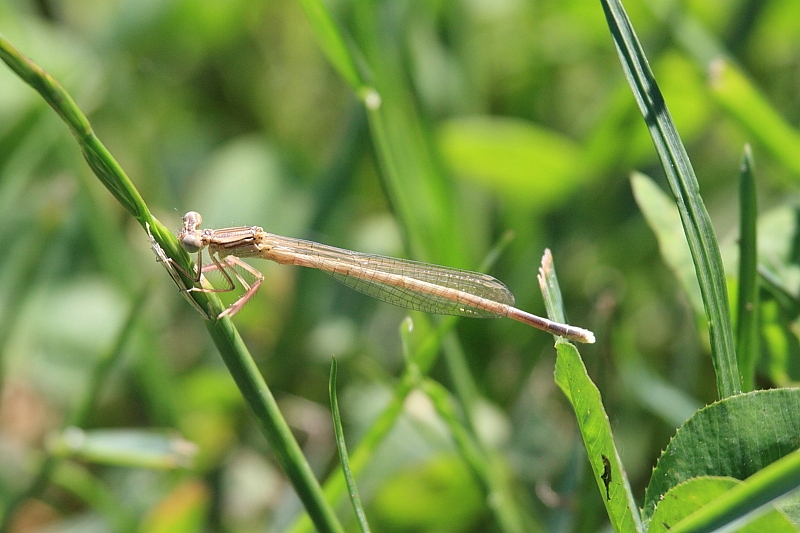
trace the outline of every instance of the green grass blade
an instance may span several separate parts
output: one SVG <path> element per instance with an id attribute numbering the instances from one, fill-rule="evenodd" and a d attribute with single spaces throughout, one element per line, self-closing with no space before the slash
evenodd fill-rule
<path id="1" fill-rule="evenodd" d="M 637 37 L 621 3 L 617 0 L 601 0 L 605 15 L 627 79 L 646 122 L 677 204 L 692 255 L 708 320 L 713 365 L 716 373 L 718 393 L 723 398 L 741 392 L 741 387 L 735 348 L 733 329 L 722 261 L 711 221 L 699 192 L 699 186 L 693 169 Z"/>
<path id="2" fill-rule="evenodd" d="M 358 492 L 356 484 L 349 465 L 349 461 L 339 409 L 336 385 L 338 366 L 335 357 L 332 359 L 329 383 L 329 394 L 337 448 L 339 455 L 349 494 L 362 533 L 369 533 L 370 529 Z"/>
<path id="3" fill-rule="evenodd" d="M 330 506 L 326 502 L 320 486 L 281 413 L 276 402 L 237 331 L 229 319 L 206 321 L 206 327 L 237 385 L 254 413 L 279 463 L 291 481 L 319 531 L 339 533 L 343 530 Z M 0 58 L 22 79 L 34 88 L 69 126 L 91 168 L 104 185 L 153 237 L 165 254 L 188 272 L 193 271 L 190 258 L 180 246 L 175 236 L 151 214 L 138 191 L 125 173 L 94 133 L 88 120 L 68 93 L 52 77 L 23 55 L 0 35 Z M 216 317 L 223 309 L 218 299 L 208 293 L 194 291 L 189 295 L 208 316 Z M 176 275 L 183 279 L 185 287 L 193 282 L 181 273 Z"/>
<path id="4" fill-rule="evenodd" d="M 221 320 L 206 320 L 206 327 L 239 389 L 253 412 L 272 450 L 283 470 L 292 482 L 311 519 L 319 531 L 339 533 L 343 531 L 334 512 L 327 502 L 310 466 L 280 411 L 275 399 L 260 373 L 253 359 L 230 319 L 226 317 Z"/>
<path id="5" fill-rule="evenodd" d="M 595 478 L 610 520 L 615 532 L 642 532 L 643 528 L 638 509 L 614 442 L 608 417 L 604 409 L 599 391 L 588 375 L 585 367 L 575 346 L 562 340 L 556 342 L 557 356 L 555 375 L 556 381 L 575 411 L 579 428 Z"/>
<path id="6" fill-rule="evenodd" d="M 742 377 L 743 390 L 751 390 L 754 385 L 754 375 L 758 352 L 758 331 L 757 327 L 759 302 L 758 291 L 757 260 L 757 233 L 756 229 L 757 213 L 756 190 L 753 169 L 752 152 L 748 144 L 744 150 L 740 174 L 740 225 L 739 254 L 739 282 L 737 308 L 737 351 L 739 370 Z"/>
<path id="7" fill-rule="evenodd" d="M 421 342 L 415 347 L 403 374 L 395 386 L 391 399 L 368 429 L 350 456 L 350 466 L 352 472 L 356 478 L 367 466 L 378 448 L 395 424 L 402 411 L 406 398 L 420 384 L 420 380 L 429 373 L 438 355 L 444 336 L 458 323 L 458 317 L 446 317 L 436 330 L 429 332 Z M 338 502 L 342 497 L 347 487 L 341 470 L 337 469 L 329 476 L 324 485 L 324 493 L 329 502 Z M 310 533 L 313 529 L 308 517 L 303 515 L 287 531 L 294 533 Z"/>
<path id="8" fill-rule="evenodd" d="M 298 0 L 303 9 L 322 50 L 335 69 L 357 94 L 361 94 L 366 84 L 364 78 L 357 68 L 355 58 L 357 54 L 354 46 L 346 38 L 338 22 L 322 0 Z"/>
<path id="9" fill-rule="evenodd" d="M 643 528 L 639 512 L 615 445 L 609 421 L 604 409 L 599 391 L 590 378 L 575 346 L 556 336 L 557 356 L 555 374 L 555 380 L 573 407 L 591 466 L 610 520 L 616 532 L 642 532 Z M 550 252 L 546 249 L 538 276 L 549 318 L 556 321 L 564 321 L 565 317 L 560 290 Z"/>

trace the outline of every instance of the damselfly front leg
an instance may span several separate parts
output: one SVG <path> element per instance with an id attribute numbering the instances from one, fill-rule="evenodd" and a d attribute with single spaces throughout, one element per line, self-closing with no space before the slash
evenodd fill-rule
<path id="1" fill-rule="evenodd" d="M 196 310 L 207 319 L 211 318 L 206 312 L 188 293 L 192 287 L 188 287 L 179 273 L 180 270 L 187 278 L 194 279 L 194 276 L 189 274 L 178 264 L 174 260 L 167 256 L 163 249 L 154 238 L 150 230 L 150 226 L 146 222 L 146 228 L 151 246 L 156 256 L 158 262 L 162 264 L 179 289 L 181 293 Z"/>
<path id="2" fill-rule="evenodd" d="M 219 271 L 230 287 L 215 289 L 216 288 L 192 287 L 188 291 L 207 292 L 229 292 L 235 289 L 235 284 L 228 272 L 229 269 L 245 290 L 244 294 L 232 304 L 224 311 L 218 315 L 218 319 L 228 316 L 232 317 L 242 309 L 242 308 L 257 291 L 261 284 L 265 279 L 262 273 L 245 262 L 234 256 L 229 255 L 224 257 L 221 261 L 217 260 L 214 254 L 210 254 L 213 263 L 201 267 L 202 272 Z M 236 269 L 236 267 L 241 268 L 249 273 L 254 279 L 251 286 Z"/>
<path id="3" fill-rule="evenodd" d="M 219 258 L 219 251 L 213 243 L 213 236 L 195 230 L 201 219 L 198 217 L 184 216 L 184 227 L 179 234 L 179 239 L 184 249 L 190 253 L 196 253 L 195 268 L 189 272 L 167 255 L 152 235 L 148 223 L 146 227 L 150 243 L 158 262 L 162 263 L 182 294 L 197 311 L 207 319 L 213 318 L 190 296 L 189 292 L 219 293 L 230 292 L 236 289 L 235 279 L 239 281 L 245 291 L 243 295 L 215 318 L 220 319 L 225 316 L 234 316 L 255 293 L 265 278 L 262 273 L 237 257 L 230 255 Z M 224 281 L 224 287 L 202 287 L 203 274 L 212 271 L 219 271 Z M 211 263 L 204 265 L 202 251 L 208 246 Z M 254 281 L 249 282 L 238 272 L 237 267 L 247 272 L 253 277 Z M 192 279 L 194 286 L 187 286 L 184 278 Z"/>
<path id="4" fill-rule="evenodd" d="M 189 212 L 183 218 L 183 227 L 179 233 L 178 238 L 185 250 L 190 253 L 197 253 L 196 266 L 195 286 L 188 289 L 189 291 L 223 293 L 233 291 L 235 287 L 234 277 L 244 288 L 245 293 L 217 317 L 234 316 L 255 293 L 265 278 L 262 273 L 237 257 L 232 252 L 247 247 L 252 238 L 253 231 L 248 228 L 240 228 L 233 238 L 222 235 L 213 230 L 199 230 L 198 226 L 202 223 L 202 218 L 199 213 Z M 215 270 L 219 271 L 225 281 L 225 287 L 217 288 L 205 288 L 200 283 L 202 274 Z M 249 273 L 255 281 L 248 283 L 238 271 L 237 267 Z M 207 248 L 211 262 L 207 265 L 203 265 L 202 253 Z M 232 278 L 229 272 L 234 273 Z"/>

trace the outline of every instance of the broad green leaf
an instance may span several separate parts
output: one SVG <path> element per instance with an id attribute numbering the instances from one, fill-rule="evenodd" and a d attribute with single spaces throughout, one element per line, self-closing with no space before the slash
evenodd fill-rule
<path id="1" fill-rule="evenodd" d="M 410 531 L 408 530 L 465 532 L 470 530 L 485 510 L 485 499 L 478 487 L 472 473 L 466 466 L 460 457 L 446 455 L 436 457 L 417 468 L 407 470 L 389 480 L 376 494 L 372 506 L 378 518 L 372 521 L 376 523 L 376 529 Z"/>
<path id="2" fill-rule="evenodd" d="M 743 482 L 727 477 L 718 477 L 702 476 L 684 482 L 672 488 L 659 503 L 651 520 L 648 533 L 666 533 L 681 520 L 733 487 Z M 787 517 L 778 510 L 774 509 L 755 519 L 741 529 L 736 530 L 740 533 L 790 533 L 796 531 Z"/>
<path id="3" fill-rule="evenodd" d="M 484 116 L 474 116 L 450 119 L 441 126 L 438 132 L 439 147 L 447 165 L 455 175 L 481 183 L 518 201 L 543 206 L 547 206 L 561 200 L 583 181 L 583 176 L 577 172 L 576 164 L 580 150 L 573 141 L 555 132 L 519 119 Z"/>
<path id="4" fill-rule="evenodd" d="M 646 520 L 651 516 L 660 498 L 671 488 L 689 479 L 703 475 L 732 477 L 738 479 L 745 479 L 780 458 L 800 448 L 800 389 L 774 389 L 737 395 L 717 402 L 699 411 L 680 428 L 663 453 L 658 462 L 646 491 L 643 512 Z"/>
<path id="5" fill-rule="evenodd" d="M 556 381 L 573 407 L 593 472 L 613 527 L 616 532 L 642 532 L 643 528 L 637 506 L 634 500 L 626 474 L 622 467 L 614 442 L 609 421 L 603 406 L 599 391 L 589 377 L 575 346 L 563 341 L 557 341 L 556 346 L 558 352 L 555 373 Z"/>
<path id="6" fill-rule="evenodd" d="M 796 500 L 796 490 L 800 485 L 800 449 L 785 456 L 752 475 L 745 481 L 738 484 L 681 520 L 670 529 L 671 533 L 705 533 L 721 531 L 727 531 L 736 526 L 742 527 L 754 520 L 769 509 L 769 505 L 775 505 L 785 512 L 784 502 L 788 500 Z"/>

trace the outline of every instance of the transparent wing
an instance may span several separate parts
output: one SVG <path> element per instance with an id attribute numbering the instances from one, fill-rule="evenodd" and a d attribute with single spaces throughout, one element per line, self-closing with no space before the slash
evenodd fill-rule
<path id="1" fill-rule="evenodd" d="M 476 317 L 495 317 L 499 314 L 471 306 L 430 290 L 424 291 L 393 282 L 399 277 L 421 281 L 440 287 L 452 289 L 510 306 L 514 306 L 515 298 L 504 284 L 492 276 L 475 272 L 413 261 L 351 251 L 304 240 L 276 236 L 276 242 L 271 243 L 277 248 L 283 248 L 303 258 L 295 263 L 323 270 L 339 282 L 376 299 L 402 307 L 423 311 L 427 313 Z M 391 274 L 392 283 L 382 274 Z"/>

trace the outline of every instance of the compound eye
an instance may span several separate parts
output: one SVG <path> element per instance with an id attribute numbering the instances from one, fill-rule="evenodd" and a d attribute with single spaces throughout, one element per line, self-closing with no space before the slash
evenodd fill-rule
<path id="1" fill-rule="evenodd" d="M 196 253 L 204 247 L 202 239 L 200 232 L 195 231 L 190 233 L 182 233 L 179 239 L 184 249 L 189 253 Z"/>
<path id="2" fill-rule="evenodd" d="M 184 227 L 189 231 L 193 231 L 202 224 L 202 218 L 199 212 L 191 211 L 186 213 L 183 217 L 183 221 Z"/>

